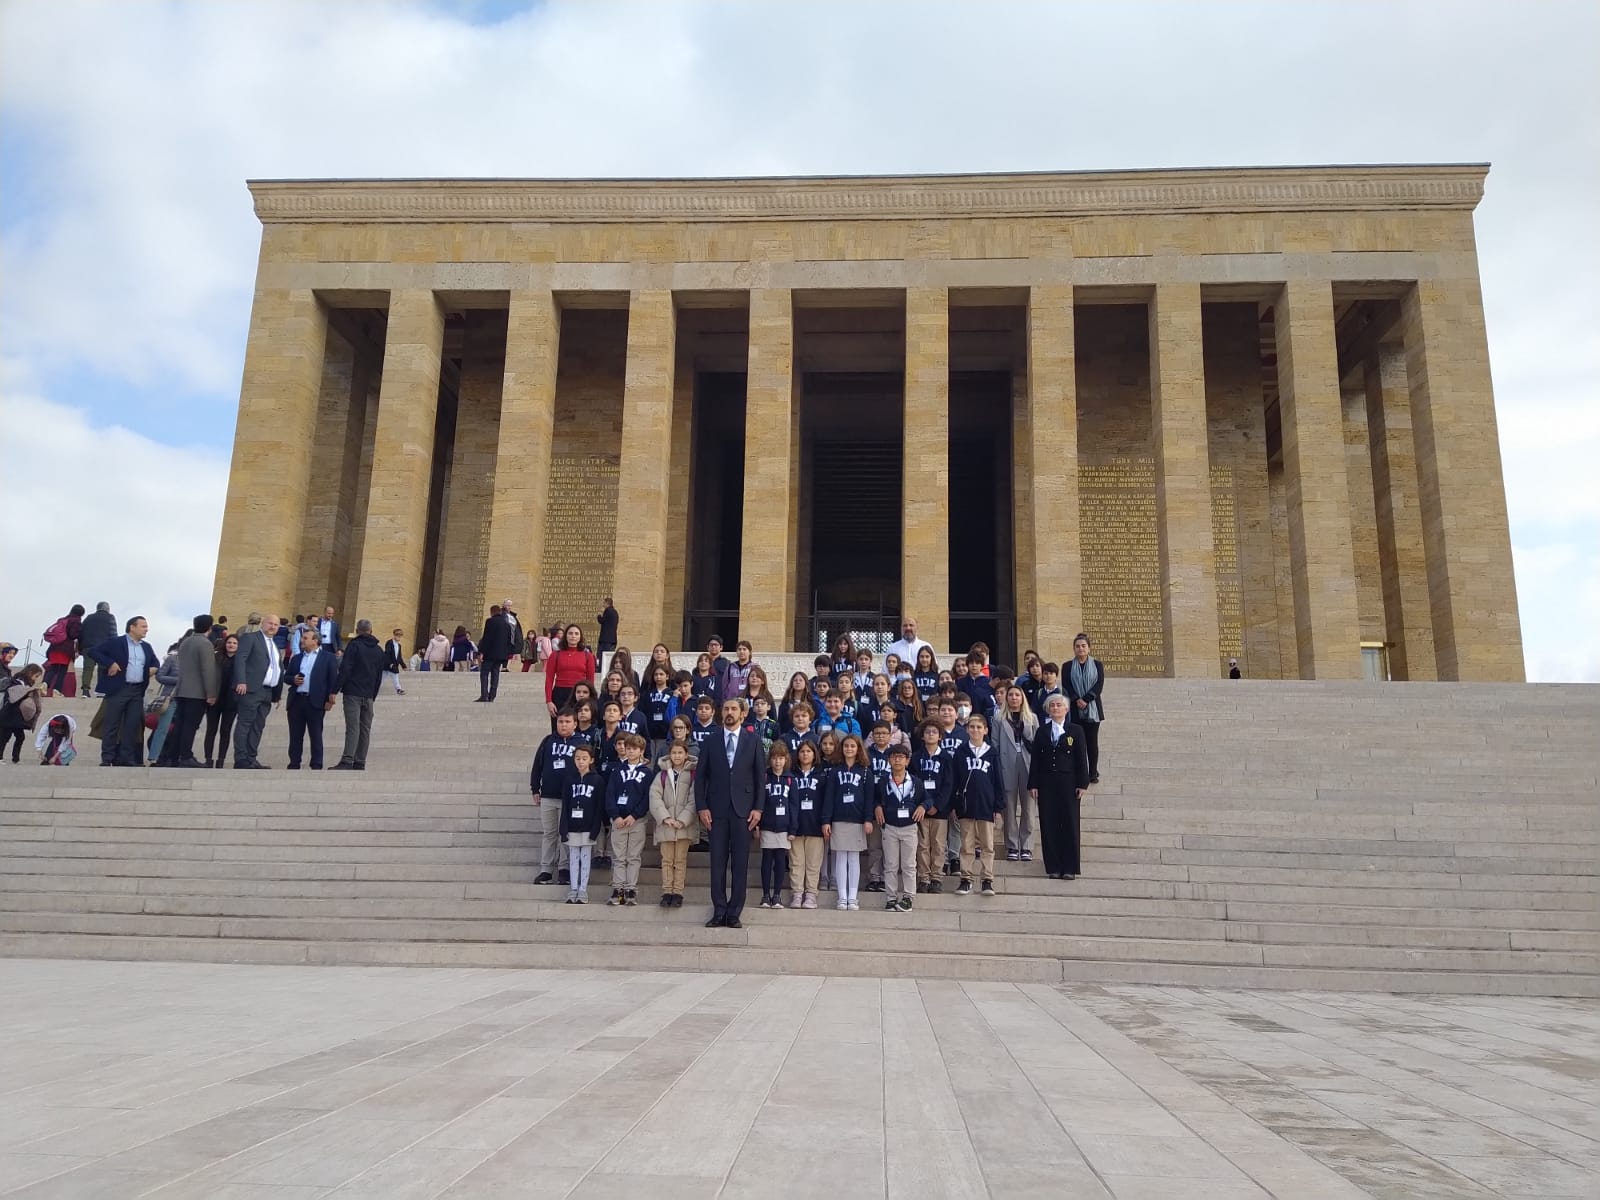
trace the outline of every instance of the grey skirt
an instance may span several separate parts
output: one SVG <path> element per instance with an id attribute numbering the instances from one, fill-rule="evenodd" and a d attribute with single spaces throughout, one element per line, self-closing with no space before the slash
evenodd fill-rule
<path id="1" fill-rule="evenodd" d="M 790 835 L 786 832 L 761 830 L 760 835 L 760 849 L 765 850 L 788 850 Z"/>
<path id="2" fill-rule="evenodd" d="M 862 823 L 834 823 L 831 827 L 831 836 L 828 847 L 831 851 L 854 852 L 865 851 L 868 847 L 867 836 Z"/>

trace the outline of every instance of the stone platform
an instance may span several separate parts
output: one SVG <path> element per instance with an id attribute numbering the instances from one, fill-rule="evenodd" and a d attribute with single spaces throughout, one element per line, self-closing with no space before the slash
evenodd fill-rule
<path id="1" fill-rule="evenodd" d="M 647 860 L 639 909 L 569 908 L 559 888 L 533 886 L 534 817 L 528 804 L 527 766 L 545 726 L 540 675 L 509 675 L 495 705 L 474 704 L 476 676 L 408 675 L 408 695 L 379 699 L 370 769 L 363 774 L 284 772 L 285 722 L 275 713 L 262 751 L 273 772 L 109 770 L 91 764 L 96 744 L 69 770 L 0 766 L 0 954 L 291 963 L 655 970 L 1062 983 L 1074 982 L 1512 995 L 1600 996 L 1600 788 L 1600 689 L 1582 686 L 1124 681 L 1108 689 L 1102 779 L 1084 805 L 1084 874 L 1071 884 L 1045 879 L 1042 863 L 1001 863 L 997 899 L 920 896 L 914 913 L 848 912 L 746 910 L 744 931 L 704 930 L 704 859 L 692 857 L 689 904 L 679 913 L 657 909 L 656 873 Z M 591 890 L 604 899 L 609 879 L 600 871 Z"/>
<path id="2" fill-rule="evenodd" d="M 1600 1017 L 1582 1000 L 1394 996 L 742 974 L 251 966 L 9 960 L 0 968 L 0 1191 L 10 1200 L 523 1200 L 526 1196 L 690 1200 L 698 1197 L 1115 1200 L 1417 1200 L 1591 1198 L 1600 1186 Z"/>

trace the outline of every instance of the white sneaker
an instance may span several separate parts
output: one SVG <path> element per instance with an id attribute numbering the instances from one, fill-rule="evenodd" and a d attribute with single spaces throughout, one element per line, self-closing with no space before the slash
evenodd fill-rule
<path id="1" fill-rule="evenodd" d="M 840 911 L 848 911 L 850 907 L 849 903 L 846 901 L 841 899 L 836 904 L 836 909 Z"/>
<path id="2" fill-rule="evenodd" d="M 851 900 L 848 905 L 849 911 L 859 911 L 859 904 L 857 900 Z"/>

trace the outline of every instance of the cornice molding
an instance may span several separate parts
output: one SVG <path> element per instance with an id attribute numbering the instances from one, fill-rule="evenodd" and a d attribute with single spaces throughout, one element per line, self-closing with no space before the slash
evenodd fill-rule
<path id="1" fill-rule="evenodd" d="M 1487 164 L 1302 167 L 1040 174 L 802 178 L 583 180 L 320 180 L 250 181 L 256 214 L 263 223 L 336 223 L 497 222 L 613 223 L 1000 218 L 1139 214 L 1474 209 L 1482 197 Z"/>

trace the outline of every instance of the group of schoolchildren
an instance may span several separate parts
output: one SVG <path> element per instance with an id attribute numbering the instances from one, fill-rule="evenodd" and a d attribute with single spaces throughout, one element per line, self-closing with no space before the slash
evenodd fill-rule
<path id="1" fill-rule="evenodd" d="M 724 699 L 741 700 L 743 727 L 761 736 L 768 767 L 755 830 L 760 842 L 761 908 L 781 909 L 787 883 L 790 908 L 816 909 L 821 891 L 833 890 L 839 911 L 859 910 L 859 890 L 886 894 L 885 910 L 911 911 L 916 893 L 942 893 L 942 875 L 959 875 L 958 895 L 994 896 L 995 829 L 1005 821 L 1009 860 L 1031 860 L 1031 823 L 1020 836 L 1011 833 L 1013 814 L 989 722 L 1010 686 L 1022 689 L 1031 714 L 1043 714 L 1051 696 L 1062 694 L 1060 667 L 1029 652 L 1023 677 L 991 663 L 982 643 L 943 671 L 925 644 L 910 663 L 889 654 L 880 673 L 871 654 L 841 638 L 832 655 L 818 655 L 813 677 L 796 671 L 782 697 L 775 699 L 747 641 L 738 643 L 734 660 L 722 658 L 715 638 L 690 673 L 674 669 L 667 646 L 655 646 L 640 681 L 625 647 L 613 654 L 598 696 L 587 682 L 576 683 L 537 751 L 529 780 L 543 833 L 538 884 L 566 884 L 568 904 L 586 904 L 592 868 L 611 868 L 611 905 L 635 906 L 648 820 L 661 856 L 662 908 L 682 907 L 688 854 L 705 846 L 691 781 L 701 746 L 719 727 L 717 713 Z"/>

